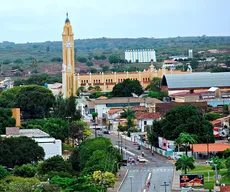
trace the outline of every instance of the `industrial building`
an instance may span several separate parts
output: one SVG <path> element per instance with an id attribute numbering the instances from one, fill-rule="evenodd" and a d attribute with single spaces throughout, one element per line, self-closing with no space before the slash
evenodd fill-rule
<path id="1" fill-rule="evenodd" d="M 125 60 L 127 60 L 129 62 L 133 63 L 137 62 L 146 63 L 152 62 L 150 61 L 156 62 L 156 54 L 154 49 L 140 49 L 136 50 L 126 50 L 125 53 Z"/>

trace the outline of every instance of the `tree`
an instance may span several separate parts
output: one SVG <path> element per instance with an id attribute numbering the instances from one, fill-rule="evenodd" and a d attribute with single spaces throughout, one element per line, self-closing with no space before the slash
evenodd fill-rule
<path id="1" fill-rule="evenodd" d="M 61 156 L 57 155 L 52 157 L 51 157 L 39 164 L 38 170 L 39 174 L 43 174 L 42 175 L 46 174 L 50 172 L 64 172 L 72 174 L 73 171 L 72 166 L 68 161 L 64 160 Z"/>
<path id="2" fill-rule="evenodd" d="M 116 180 L 115 176 L 114 174 L 110 172 L 94 171 L 93 174 L 92 179 L 93 177 L 93 179 L 96 183 L 97 185 L 104 186 L 107 188 L 110 187 L 110 188 L 114 187 Z"/>
<path id="3" fill-rule="evenodd" d="M 192 69 L 196 69 L 198 67 L 199 63 L 197 60 L 198 59 L 193 59 L 190 63 L 190 64 L 192 68 Z"/>
<path id="4" fill-rule="evenodd" d="M 110 57 L 109 55 L 109 63 L 111 64 L 115 64 L 120 62 L 120 57 L 115 55 L 111 55 Z"/>
<path id="5" fill-rule="evenodd" d="M 89 61 L 86 63 L 86 66 L 90 67 L 94 65 L 93 62 Z"/>
<path id="6" fill-rule="evenodd" d="M 227 149 L 223 152 L 224 159 L 225 157 L 227 159 L 229 156 L 230 158 L 230 148 L 229 148 Z"/>
<path id="7" fill-rule="evenodd" d="M 94 122 L 95 120 L 95 118 L 98 117 L 98 113 L 97 112 L 93 112 L 92 115 Z"/>
<path id="8" fill-rule="evenodd" d="M 195 161 L 193 157 L 189 157 L 185 155 L 182 155 L 176 162 L 175 164 L 176 168 L 176 170 L 180 170 L 184 171 L 184 174 L 187 174 L 188 170 L 192 170 L 196 167 L 194 165 Z"/>
<path id="9" fill-rule="evenodd" d="M 5 134 L 5 128 L 8 127 L 14 127 L 16 122 L 17 121 L 13 118 L 12 117 L 12 110 L 7 108 L 0 108 L 0 134 Z"/>
<path id="10" fill-rule="evenodd" d="M 162 126 L 162 121 L 153 120 L 153 121 L 152 125 L 148 128 L 146 129 L 148 130 L 147 133 L 148 140 L 151 144 L 151 145 L 155 147 L 159 147 L 158 144 L 158 137 L 163 134 L 162 131 L 162 129 L 161 129 L 163 125 Z"/>
<path id="11" fill-rule="evenodd" d="M 20 166 L 15 166 L 13 170 L 13 175 L 23 177 L 34 177 L 36 173 L 37 170 L 36 167 L 35 167 L 31 165 L 22 164 L 24 165 Z"/>
<path id="12" fill-rule="evenodd" d="M 195 140 L 196 135 L 192 135 L 187 133 L 180 133 L 179 137 L 175 140 L 175 143 L 179 145 L 185 145 L 185 153 L 187 157 L 188 155 L 188 150 L 189 144 L 193 144 L 197 143 L 196 138 Z"/>
<path id="13" fill-rule="evenodd" d="M 104 187 L 95 185 L 96 184 L 92 182 L 92 176 L 88 175 L 86 176 L 82 176 L 75 178 L 69 178 L 56 176 L 51 179 L 51 180 L 54 184 L 58 184 L 61 188 L 67 191 L 77 191 L 94 192 L 100 192 L 98 191 L 104 192 L 106 191 Z"/>
<path id="14" fill-rule="evenodd" d="M 97 73 L 97 69 L 95 68 L 91 68 L 89 69 L 91 73 Z"/>
<path id="15" fill-rule="evenodd" d="M 217 171 L 224 168 L 224 160 L 222 157 L 221 159 L 217 156 L 216 156 L 212 158 L 211 159 L 213 163 L 211 165 L 213 171 L 214 169 L 214 172 L 217 168 Z"/>
<path id="16" fill-rule="evenodd" d="M 36 85 L 29 85 L 25 86 L 21 86 L 16 95 L 16 106 L 20 108 L 22 112 L 23 118 L 27 119 L 28 118 L 43 118 L 49 116 L 50 110 L 53 105 L 55 100 L 54 96 L 50 90 L 44 87 Z"/>
<path id="17" fill-rule="evenodd" d="M 3 60 L 3 64 L 10 64 L 11 62 L 11 60 L 7 59 L 5 60 Z"/>
<path id="18" fill-rule="evenodd" d="M 92 134 L 91 131 L 90 127 L 89 127 L 88 123 L 82 120 L 77 120 L 79 121 L 74 121 L 70 124 L 69 129 L 69 134 L 72 139 L 72 144 L 74 147 L 74 140 L 78 140 L 78 142 L 82 141 L 86 138 Z"/>
<path id="19" fill-rule="evenodd" d="M 148 93 L 148 97 L 155 98 L 161 100 L 163 100 L 164 97 L 168 97 L 168 94 L 165 92 L 159 91 L 161 92 L 155 92 L 151 91 Z"/>
<path id="20" fill-rule="evenodd" d="M 87 58 L 79 56 L 77 57 L 77 61 L 78 61 L 82 63 L 86 63 L 87 62 Z"/>
<path id="21" fill-rule="evenodd" d="M 17 105 L 16 101 L 17 95 L 19 91 L 22 88 L 20 87 L 15 87 L 4 91 L 0 93 L 0 106 L 6 108 L 13 108 L 17 107 Z"/>
<path id="22" fill-rule="evenodd" d="M 123 113 L 122 111 L 121 116 L 122 118 L 126 118 L 127 131 L 132 127 L 134 127 L 134 122 L 133 122 L 136 117 L 135 111 L 133 111 L 129 106 L 127 109 L 123 109 Z"/>
<path id="23" fill-rule="evenodd" d="M 9 173 L 1 164 L 0 167 L 0 179 L 2 179 L 8 175 L 9 175 Z"/>
<path id="24" fill-rule="evenodd" d="M 103 60 L 107 59 L 108 58 L 104 55 L 100 55 L 100 59 Z"/>
<path id="25" fill-rule="evenodd" d="M 26 137 L 12 137 L 10 138 L 6 138 L 0 139 L 0 164 L 6 166 L 13 167 L 16 165 L 21 165 L 34 162 L 37 162 L 44 159 L 45 154 L 43 148 L 39 146 L 38 145 L 33 139 Z"/>
<path id="26" fill-rule="evenodd" d="M 54 139 L 58 139 L 62 140 L 63 143 L 64 141 L 68 136 L 68 122 L 60 118 L 50 118 L 45 124 L 43 129 L 44 129 L 45 132 L 49 133 L 50 136 L 56 138 Z"/>
<path id="27" fill-rule="evenodd" d="M 161 90 L 161 83 L 162 79 L 157 77 L 155 77 L 151 80 L 150 84 L 146 87 L 146 91 L 147 90 L 155 92 L 160 92 Z"/>
<path id="28" fill-rule="evenodd" d="M 227 169 L 226 176 L 229 177 L 230 175 L 230 157 L 228 157 L 225 162 L 225 165 Z"/>
<path id="29" fill-rule="evenodd" d="M 13 61 L 15 62 L 13 63 L 19 64 L 23 64 L 24 63 L 22 59 L 17 59 Z"/>
<path id="30" fill-rule="evenodd" d="M 109 70 L 109 66 L 105 65 L 100 65 L 101 68 L 103 72 L 105 72 Z"/>
<path id="31" fill-rule="evenodd" d="M 216 113 L 206 113 L 204 116 L 206 120 L 211 121 L 216 120 L 216 119 L 224 117 L 222 114 Z"/>
<path id="32" fill-rule="evenodd" d="M 198 143 L 207 143 L 206 135 L 210 136 L 209 141 L 210 142 L 214 142 L 215 140 L 213 133 L 213 125 L 208 121 L 204 119 L 204 118 L 199 112 L 197 108 L 191 105 L 187 105 L 183 106 L 178 106 L 173 108 L 169 111 L 166 113 L 165 117 L 162 121 L 162 125 L 161 130 L 162 135 L 159 135 L 165 138 L 170 140 L 174 140 L 178 138 L 180 134 L 180 133 L 184 132 L 197 135 L 196 139 Z"/>
<path id="33" fill-rule="evenodd" d="M 128 97 L 132 96 L 132 92 L 133 93 L 137 95 L 141 95 L 143 93 L 143 89 L 139 81 L 138 80 L 134 80 L 126 79 L 124 81 L 117 84 L 113 87 L 112 94 L 115 97 Z"/>

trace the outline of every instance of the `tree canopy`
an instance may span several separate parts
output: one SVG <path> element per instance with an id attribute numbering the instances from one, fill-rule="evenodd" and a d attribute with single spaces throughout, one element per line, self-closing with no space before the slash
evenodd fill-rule
<path id="1" fill-rule="evenodd" d="M 162 79 L 157 77 L 155 77 L 151 80 L 150 84 L 146 87 L 146 91 L 147 90 L 155 92 L 159 92 L 161 89 L 161 83 Z"/>
<path id="2" fill-rule="evenodd" d="M 112 94 L 115 97 L 128 97 L 132 96 L 132 92 L 133 93 L 137 95 L 141 95 L 144 91 L 139 81 L 137 80 L 125 79 L 124 81 L 117 84 L 113 87 Z"/>
<path id="3" fill-rule="evenodd" d="M 193 157 L 189 157 L 185 155 L 182 155 L 176 162 L 175 164 L 176 168 L 176 170 L 180 170 L 184 171 L 184 174 L 187 174 L 188 170 L 191 170 L 195 168 L 194 164 L 195 162 L 194 158 Z"/>
<path id="4" fill-rule="evenodd" d="M 38 145 L 33 139 L 26 137 L 12 137 L 10 138 L 0 138 L 0 164 L 3 165 L 7 166 L 12 167 L 16 165 L 20 165 L 28 163 L 37 162 L 44 159 L 45 154 L 43 148 L 39 146 Z"/>
<path id="5" fill-rule="evenodd" d="M 5 128 L 8 127 L 14 127 L 16 122 L 17 121 L 13 118 L 12 117 L 12 110 L 7 108 L 0 108 L 0 134 L 5 134 Z"/>

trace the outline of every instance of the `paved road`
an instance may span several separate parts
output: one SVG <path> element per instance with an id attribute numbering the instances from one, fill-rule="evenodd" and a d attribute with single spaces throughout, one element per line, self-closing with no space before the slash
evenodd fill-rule
<path id="1" fill-rule="evenodd" d="M 127 169 L 129 170 L 126 178 L 120 189 L 120 192 L 143 192 L 146 188 L 146 192 L 150 191 L 157 192 L 161 192 L 165 191 L 165 187 L 160 185 L 163 185 L 165 181 L 169 186 L 166 187 L 166 191 L 171 191 L 171 186 L 173 175 L 173 165 L 164 157 L 160 156 L 156 154 L 153 157 L 150 150 L 143 147 L 141 147 L 141 150 L 138 150 L 136 145 L 135 144 L 134 146 L 132 142 L 126 141 L 122 141 L 124 149 L 126 147 L 127 152 L 128 151 L 132 153 L 123 153 L 124 157 L 126 156 L 126 157 L 134 155 L 134 156 L 141 155 L 141 152 L 144 152 L 145 156 L 144 158 L 148 160 L 147 164 L 143 165 L 139 165 L 138 162 L 132 165 L 128 164 Z M 117 146 L 117 141 L 121 139 L 116 134 L 112 133 L 108 135 L 104 135 L 105 137 L 110 138 L 113 144 Z M 150 186 L 151 187 L 147 188 L 146 184 L 148 176 L 151 175 L 150 180 Z"/>

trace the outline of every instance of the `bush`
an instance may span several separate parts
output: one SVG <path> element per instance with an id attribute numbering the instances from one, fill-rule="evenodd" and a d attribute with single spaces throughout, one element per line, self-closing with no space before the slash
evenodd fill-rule
<path id="1" fill-rule="evenodd" d="M 2 166 L 0 164 L 0 179 L 1 179 L 7 176 L 8 175 L 9 175 L 8 171 Z"/>
<path id="2" fill-rule="evenodd" d="M 13 173 L 15 176 L 26 177 L 34 177 L 36 173 L 36 169 L 37 170 L 34 166 L 30 165 L 27 165 L 25 164 L 21 166 L 16 166 L 13 171 Z"/>

